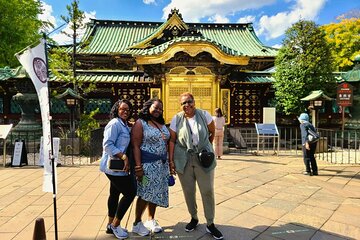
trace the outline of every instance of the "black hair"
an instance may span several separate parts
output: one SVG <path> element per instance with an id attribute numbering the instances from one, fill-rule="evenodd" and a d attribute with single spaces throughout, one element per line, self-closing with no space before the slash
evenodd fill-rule
<path id="1" fill-rule="evenodd" d="M 132 117 L 131 116 L 132 105 L 131 105 L 130 101 L 129 101 L 125 99 L 121 99 L 116 102 L 115 103 L 112 107 L 110 113 L 110 119 L 117 118 L 119 118 L 118 112 L 119 110 L 119 105 L 120 107 L 121 103 L 124 103 L 128 105 L 130 112 L 129 111 L 129 116 L 128 118 Z"/>
<path id="2" fill-rule="evenodd" d="M 215 110 L 217 118 L 218 117 L 222 117 L 223 116 L 221 108 L 216 108 Z"/>
<path id="3" fill-rule="evenodd" d="M 147 121 L 151 120 L 151 116 L 152 117 L 149 110 L 151 106 L 154 102 L 160 102 L 163 106 L 163 102 L 160 99 L 156 98 L 152 98 L 145 102 L 142 109 L 141 110 L 138 115 L 140 119 L 144 119 L 142 120 Z M 155 119 L 155 121 L 161 124 L 165 124 L 165 121 L 163 117 L 163 113 L 161 113 L 159 117 Z"/>

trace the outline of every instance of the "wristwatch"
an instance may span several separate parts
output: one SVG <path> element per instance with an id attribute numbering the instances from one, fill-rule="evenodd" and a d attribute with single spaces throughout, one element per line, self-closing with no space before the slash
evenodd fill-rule
<path id="1" fill-rule="evenodd" d="M 127 156 L 125 155 L 127 154 L 123 154 L 121 158 L 121 160 L 125 160 Z"/>

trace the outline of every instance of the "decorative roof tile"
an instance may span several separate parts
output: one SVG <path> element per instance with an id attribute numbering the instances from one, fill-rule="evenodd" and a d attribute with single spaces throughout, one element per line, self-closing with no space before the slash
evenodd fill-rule
<path id="1" fill-rule="evenodd" d="M 147 75 L 142 72 L 124 71 L 101 70 L 83 71 L 79 70 L 78 72 L 77 70 L 77 80 L 81 82 L 94 83 L 145 83 L 143 82 L 148 83 L 153 82 L 153 79 L 151 78 Z M 50 81 L 54 82 L 58 81 L 62 81 L 62 80 L 55 76 L 51 76 Z"/>
<path id="2" fill-rule="evenodd" d="M 81 54 L 154 54 L 165 49 L 175 42 L 186 41 L 197 41 L 187 36 L 177 36 L 160 45 L 156 46 L 146 45 L 146 52 L 137 51 L 133 48 L 143 42 L 145 45 L 146 39 L 153 40 L 155 36 L 160 37 L 161 33 L 167 23 L 155 22 L 119 21 L 112 21 L 92 19 L 89 25 L 85 35 L 77 51 Z M 275 57 L 277 53 L 277 49 L 263 45 L 256 35 L 251 24 L 214 24 L 188 23 L 187 26 L 194 29 L 203 36 L 201 40 L 215 45 L 227 54 L 234 56 L 267 57 Z"/>

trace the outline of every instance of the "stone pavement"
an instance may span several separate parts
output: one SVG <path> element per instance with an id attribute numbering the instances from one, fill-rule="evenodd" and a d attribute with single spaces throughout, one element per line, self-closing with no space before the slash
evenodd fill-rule
<path id="1" fill-rule="evenodd" d="M 269 155 L 258 156 L 239 154 L 237 155 L 225 155 L 218 163 L 215 176 L 216 210 L 215 222 L 227 240 L 242 240 L 253 239 L 264 240 L 287 239 L 322 239 L 327 240 L 360 239 L 360 165 L 337 165 L 319 161 L 319 176 L 302 176 L 303 165 L 301 157 L 292 155 L 268 156 Z M 107 200 L 109 185 L 107 178 L 98 171 L 98 164 L 83 166 L 57 167 L 58 177 L 57 212 L 59 239 L 83 240 L 88 239 L 115 239 L 115 237 L 105 233 L 107 218 Z M 42 192 L 42 179 L 43 169 L 35 166 L 28 166 L 20 168 L 0 168 L 0 239 L 32 239 L 36 218 L 44 218 L 47 239 L 55 239 L 54 228 L 53 194 Z M 207 240 L 212 238 L 205 230 L 201 199 L 198 195 L 200 225 L 194 232 L 186 233 L 183 228 L 190 219 L 188 214 L 179 182 L 175 186 L 170 188 L 170 208 L 158 208 L 156 215 L 165 232 L 144 238 L 130 234 L 129 239 L 196 239 Z M 122 222 L 131 232 L 131 224 L 134 218 L 134 206 L 131 213 L 126 215 Z"/>

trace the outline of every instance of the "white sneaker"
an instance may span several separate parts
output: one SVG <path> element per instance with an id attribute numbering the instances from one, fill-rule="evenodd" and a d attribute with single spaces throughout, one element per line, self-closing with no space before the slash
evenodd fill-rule
<path id="1" fill-rule="evenodd" d="M 111 227 L 111 223 L 109 223 L 108 225 L 107 223 L 106 233 L 109 234 L 113 234 L 112 228 Z M 127 233 L 128 233 L 128 230 L 124 228 L 120 228 Z"/>
<path id="2" fill-rule="evenodd" d="M 151 220 L 149 220 L 145 222 L 144 226 L 148 228 L 148 229 L 154 233 L 158 233 L 163 231 L 162 227 L 158 224 L 157 220 L 153 219 Z"/>
<path id="3" fill-rule="evenodd" d="M 145 227 L 141 221 L 139 222 L 135 225 L 133 225 L 132 232 L 137 234 L 141 236 L 146 236 L 150 234 L 150 231 Z"/>
<path id="4" fill-rule="evenodd" d="M 111 225 L 111 228 L 113 233 L 116 238 L 121 239 L 126 239 L 128 237 L 128 233 L 121 228 L 120 226 L 116 227 L 115 227 Z"/>

